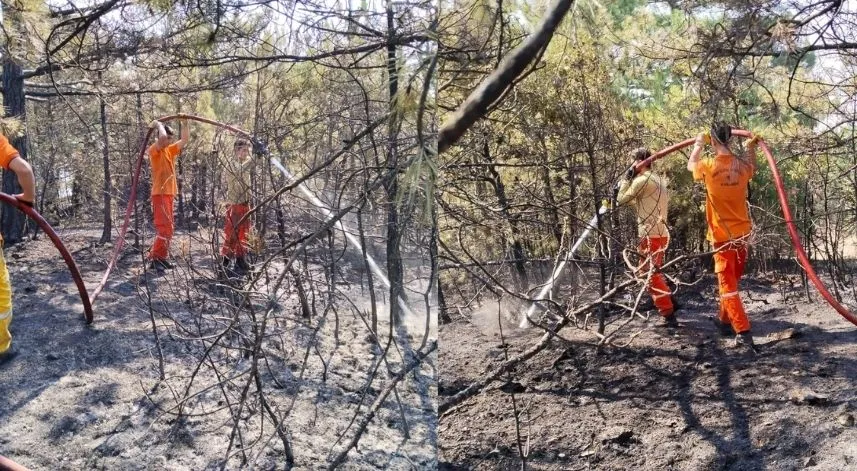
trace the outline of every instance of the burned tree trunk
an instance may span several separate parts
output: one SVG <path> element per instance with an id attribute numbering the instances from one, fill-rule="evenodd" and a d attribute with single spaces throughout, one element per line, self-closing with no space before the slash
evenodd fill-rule
<path id="1" fill-rule="evenodd" d="M 25 123 L 26 113 L 24 89 L 24 81 L 21 67 L 14 62 L 8 61 L 3 64 L 2 82 L 3 88 L 3 100 L 7 117 L 15 117 Z M 2 205 L 0 212 L 0 227 L 6 244 L 13 244 L 23 240 L 25 225 L 25 217 L 23 213 L 7 205 Z M 14 173 L 6 170 L 3 174 L 3 192 L 12 195 L 19 194 L 22 190 Z M 24 134 L 20 136 L 10 136 L 10 142 L 18 151 L 22 158 L 27 159 L 27 138 Z"/>
<path id="2" fill-rule="evenodd" d="M 489 178 L 500 208 L 500 213 L 508 225 L 509 232 L 507 249 L 513 262 L 515 278 L 516 288 L 520 291 L 527 289 L 529 283 L 528 276 L 525 265 L 526 261 L 525 252 L 519 236 L 520 230 L 517 218 L 509 211 L 510 205 L 505 188 L 500 175 L 495 166 L 494 167 L 487 138 L 483 144 L 483 155 L 489 164 L 487 168 L 490 174 Z"/>
<path id="3" fill-rule="evenodd" d="M 387 169 L 389 173 L 385 178 L 383 185 L 387 196 L 387 239 L 386 244 L 387 268 L 390 285 L 390 319 L 392 324 L 397 325 L 401 322 L 401 311 L 398 305 L 398 298 L 404 298 L 403 285 L 403 266 L 400 250 L 400 245 L 403 230 L 398 209 L 398 147 L 397 142 L 399 120 L 398 113 L 398 79 L 397 52 L 395 44 L 391 42 L 387 47 L 387 59 L 389 106 L 392 115 L 389 120 L 387 138 Z M 395 21 L 392 0 L 387 0 L 386 8 L 388 33 L 389 37 L 393 38 L 395 34 Z"/>
<path id="4" fill-rule="evenodd" d="M 111 201 L 112 187 L 109 157 L 109 145 L 107 125 L 106 108 L 106 103 L 102 95 L 100 98 L 100 115 L 102 139 L 102 150 L 104 178 L 103 193 L 103 231 L 100 240 L 101 244 L 111 240 L 112 225 L 111 208 Z"/>

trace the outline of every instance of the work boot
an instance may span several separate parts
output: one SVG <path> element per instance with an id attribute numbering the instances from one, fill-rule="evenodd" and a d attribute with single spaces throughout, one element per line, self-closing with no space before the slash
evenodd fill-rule
<path id="1" fill-rule="evenodd" d="M 159 273 L 163 273 L 165 269 L 160 260 L 154 260 L 154 259 L 150 261 L 149 268 L 151 270 L 153 270 Z"/>
<path id="2" fill-rule="evenodd" d="M 172 269 L 176 266 L 167 260 L 165 258 L 164 260 L 160 260 L 160 262 L 162 265 L 164 269 Z"/>
<path id="3" fill-rule="evenodd" d="M 678 328 L 679 326 L 676 315 L 672 313 L 666 316 L 661 315 L 660 320 L 659 327 L 674 328 Z"/>
<path id="4" fill-rule="evenodd" d="M 16 357 L 17 357 L 19 352 L 16 347 L 12 346 L 11 347 L 4 352 L 5 353 L 0 354 L 0 367 L 12 361 Z"/>
<path id="5" fill-rule="evenodd" d="M 740 333 L 736 335 L 735 340 L 734 347 L 738 348 L 742 347 L 746 347 L 754 353 L 758 353 L 758 350 L 754 343 L 752 335 L 750 331 L 746 331 Z"/>
<path id="6" fill-rule="evenodd" d="M 683 306 L 674 296 L 670 296 L 670 299 L 673 306 L 673 313 L 675 313 L 684 308 L 683 307 Z"/>
<path id="7" fill-rule="evenodd" d="M 716 316 L 711 316 L 710 318 L 712 322 L 718 330 L 721 336 L 726 337 L 733 335 L 733 330 L 730 324 L 724 323 Z"/>
<path id="8" fill-rule="evenodd" d="M 247 262 L 244 256 L 238 256 L 236 260 L 236 268 L 238 268 L 245 271 L 249 271 L 251 267 L 250 266 Z"/>

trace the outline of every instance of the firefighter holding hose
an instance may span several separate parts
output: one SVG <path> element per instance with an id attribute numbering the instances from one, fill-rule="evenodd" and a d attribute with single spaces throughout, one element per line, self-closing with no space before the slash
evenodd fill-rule
<path id="1" fill-rule="evenodd" d="M 249 156 L 250 152 L 250 141 L 239 137 L 233 145 L 234 159 L 227 161 L 224 170 L 224 176 L 226 180 L 226 197 L 227 209 L 225 217 L 224 236 L 224 242 L 221 248 L 222 262 L 223 267 L 229 272 L 230 263 L 234 260 L 236 268 L 245 272 L 249 271 L 250 267 L 246 260 L 247 250 L 247 239 L 250 226 L 250 219 L 246 217 L 249 210 L 252 162 Z"/>
<path id="2" fill-rule="evenodd" d="M 735 334 L 735 347 L 744 346 L 756 351 L 751 331 L 751 326 L 739 294 L 739 283 L 744 272 L 747 256 L 748 240 L 752 230 L 752 224 L 747 203 L 749 182 L 754 174 L 758 136 L 752 137 L 747 145 L 747 156 L 740 158 L 733 154 L 728 145 L 732 135 L 732 127 L 722 122 L 713 125 L 709 134 L 700 134 L 697 138 L 686 169 L 693 173 L 694 180 L 703 182 L 706 190 L 707 239 L 713 244 L 715 269 L 718 279 L 720 299 L 719 317 L 712 319 L 724 336 Z M 710 142 L 715 157 L 701 158 L 704 146 Z"/>
<path id="3" fill-rule="evenodd" d="M 173 211 L 175 195 L 178 193 L 177 178 L 175 167 L 176 161 L 189 139 L 189 128 L 186 120 L 182 120 L 181 127 L 181 138 L 173 143 L 173 131 L 158 120 L 154 120 L 149 126 L 157 130 L 157 136 L 155 142 L 148 148 L 147 153 L 151 166 L 152 186 L 151 193 L 154 224 L 156 231 L 156 236 L 149 253 L 150 267 L 159 272 L 173 267 L 172 263 L 168 261 L 170 244 L 174 231 L 174 215 Z"/>
<path id="4" fill-rule="evenodd" d="M 28 162 L 24 160 L 4 135 L 0 133 L 0 168 L 14 171 L 23 192 L 14 196 L 22 203 L 32 207 L 35 197 L 35 178 L 32 168 Z M 2 250 L 2 236 L 0 236 L 0 364 L 6 363 L 18 354 L 12 347 L 12 339 L 9 329 L 12 318 L 12 311 L 11 286 L 8 272 Z"/>
<path id="5" fill-rule="evenodd" d="M 663 274 L 658 271 L 663 262 L 665 252 L 669 242 L 668 230 L 666 225 L 669 197 L 665 181 L 652 171 L 650 163 L 639 166 L 637 164 L 649 158 L 652 153 L 646 148 L 639 148 L 631 152 L 634 163 L 620 182 L 616 201 L 619 206 L 633 203 L 637 214 L 638 235 L 641 239 L 638 250 L 643 260 L 638 270 L 644 277 L 654 267 L 648 286 L 649 293 L 661 317 L 661 325 L 673 328 L 679 326 L 676 317 L 676 308 L 673 302 L 670 290 Z"/>

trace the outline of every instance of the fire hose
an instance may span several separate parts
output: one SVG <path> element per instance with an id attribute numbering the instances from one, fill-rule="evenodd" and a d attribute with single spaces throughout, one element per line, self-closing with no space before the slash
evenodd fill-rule
<path id="1" fill-rule="evenodd" d="M 32 207 L 23 203 L 13 196 L 4 193 L 0 193 L 0 201 L 21 211 L 36 223 L 48 236 L 65 261 L 67 266 L 78 289 L 84 309 L 84 316 L 87 324 L 93 323 L 93 314 L 90 299 L 78 268 L 72 256 L 68 251 L 54 230 L 46 220 Z"/>
<path id="2" fill-rule="evenodd" d="M 90 303 L 94 303 L 99 294 L 101 293 L 108 280 L 109 276 L 117 261 L 125 242 L 125 238 L 136 201 L 137 190 L 142 164 L 147 148 L 147 144 L 155 128 L 149 128 L 147 133 L 142 140 L 134 169 L 134 175 L 131 184 L 131 190 L 127 206 L 123 223 L 120 229 L 119 237 L 107 267 L 100 281 L 89 300 Z M 163 123 L 178 119 L 185 119 L 213 125 L 241 135 L 252 140 L 252 135 L 236 127 L 213 120 L 197 116 L 184 114 L 175 114 L 156 119 Z"/>
<path id="3" fill-rule="evenodd" d="M 764 154 L 772 172 L 777 193 L 787 229 L 797 256 L 799 263 L 805 271 L 808 277 L 821 295 L 841 316 L 853 324 L 857 326 L 857 317 L 831 295 L 813 268 L 803 247 L 792 215 L 782 179 L 771 151 L 763 139 L 759 139 L 759 145 Z M 649 165 L 654 161 L 664 157 L 674 152 L 694 144 L 696 138 L 691 138 L 668 147 L 657 152 L 645 160 L 638 163 L 637 167 Z M 748 138 L 752 136 L 750 132 L 745 130 L 733 129 L 731 135 Z"/>
<path id="4" fill-rule="evenodd" d="M 29 471 L 29 469 L 15 462 L 10 459 L 0 455 L 0 471 Z"/>

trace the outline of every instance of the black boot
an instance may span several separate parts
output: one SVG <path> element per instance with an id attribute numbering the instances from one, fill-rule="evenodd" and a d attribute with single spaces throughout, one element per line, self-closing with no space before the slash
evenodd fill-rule
<path id="1" fill-rule="evenodd" d="M 734 347 L 738 348 L 742 347 L 748 349 L 754 353 L 758 353 L 758 350 L 754 343 L 752 335 L 750 331 L 747 331 L 736 334 Z"/>
<path id="2" fill-rule="evenodd" d="M 10 348 L 0 355 L 0 366 L 10 362 L 18 356 L 19 352 L 15 346 L 10 346 Z"/>
<path id="3" fill-rule="evenodd" d="M 244 256 L 238 256 L 236 260 L 236 268 L 238 268 L 244 271 L 249 271 L 251 267 L 250 266 L 247 262 Z"/>
<path id="4" fill-rule="evenodd" d="M 732 336 L 734 332 L 730 324 L 723 323 L 719 318 L 715 316 L 711 316 L 710 318 L 712 322 L 716 327 L 721 336 L 727 337 Z"/>
<path id="5" fill-rule="evenodd" d="M 666 316 L 660 315 L 660 322 L 658 326 L 668 328 L 678 328 L 679 326 L 676 315 L 674 313 Z"/>

